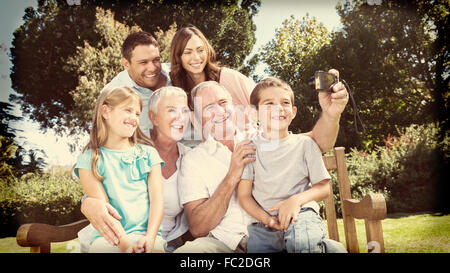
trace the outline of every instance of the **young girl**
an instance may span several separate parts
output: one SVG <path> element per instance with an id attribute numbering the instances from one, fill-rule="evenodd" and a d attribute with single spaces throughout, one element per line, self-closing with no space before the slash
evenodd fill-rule
<path id="1" fill-rule="evenodd" d="M 87 196 L 102 199 L 111 204 L 122 217 L 120 221 L 122 228 L 118 246 L 111 246 L 96 229 L 92 237 L 89 252 L 149 252 L 155 249 L 163 251 L 164 240 L 161 238 L 159 229 L 163 214 L 163 190 L 161 169 L 164 164 L 156 150 L 151 146 L 152 142 L 146 137 L 139 128 L 139 118 L 142 108 L 142 100 L 135 90 L 127 87 L 110 87 L 103 91 L 98 98 L 94 113 L 89 142 L 78 159 L 75 168 L 75 173 L 80 179 Z"/>

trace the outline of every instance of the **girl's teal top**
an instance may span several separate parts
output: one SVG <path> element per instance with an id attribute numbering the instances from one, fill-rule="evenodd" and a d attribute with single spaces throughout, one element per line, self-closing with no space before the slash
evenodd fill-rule
<path id="1" fill-rule="evenodd" d="M 127 234 L 134 233 L 145 234 L 147 229 L 150 204 L 148 188 L 148 175 L 155 164 L 161 164 L 161 168 L 165 165 L 155 148 L 151 146 L 138 144 L 127 150 L 112 150 L 102 147 L 100 149 L 100 157 L 97 163 L 98 174 L 104 178 L 102 183 L 111 204 L 118 212 L 122 218 L 120 222 Z M 82 169 L 91 170 L 92 150 L 87 150 L 78 157 L 75 169 L 75 174 L 79 177 L 78 169 Z M 91 243 L 101 235 L 96 229 L 91 238 Z M 161 228 L 157 235 L 161 235 Z"/>

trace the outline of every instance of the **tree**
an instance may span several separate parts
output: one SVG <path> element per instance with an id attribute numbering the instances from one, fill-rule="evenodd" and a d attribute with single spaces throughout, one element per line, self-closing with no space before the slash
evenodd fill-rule
<path id="1" fill-rule="evenodd" d="M 442 124 L 440 134 L 440 140 L 443 140 L 449 131 L 448 111 L 450 96 L 450 92 L 448 88 L 450 81 L 450 55 L 449 51 L 450 39 L 448 30 L 450 9 L 448 1 L 444 0 L 435 0 L 431 1 L 415 1 L 414 3 L 417 7 L 418 13 L 422 15 L 426 23 L 432 26 L 430 30 L 434 33 L 436 37 L 431 45 L 432 51 L 432 58 L 435 62 L 434 68 L 435 82 L 435 88 L 431 91 L 434 99 L 433 109 L 437 120 Z"/>
<path id="2" fill-rule="evenodd" d="M 18 117 L 9 113 L 11 112 L 13 106 L 9 103 L 5 102 L 0 102 L 0 135 L 6 137 L 10 138 L 14 138 L 17 131 L 19 131 L 18 129 L 12 128 L 10 127 L 10 123 L 15 121 L 19 121 L 23 119 L 22 117 Z"/>
<path id="3" fill-rule="evenodd" d="M 13 139 L 0 135 L 0 178 L 7 178 L 12 176 L 14 172 L 14 167 L 8 162 L 14 155 L 15 154 L 18 147 L 14 145 L 14 143 Z"/>
<path id="4" fill-rule="evenodd" d="M 77 76 L 63 70 L 62 68 L 66 63 L 67 58 L 75 53 L 76 46 L 81 46 L 84 40 L 95 41 L 99 39 L 91 31 L 95 13 L 83 5 L 72 8 L 59 8 L 66 2 L 60 1 L 46 1 L 40 0 L 36 10 L 30 7 L 25 10 L 24 24 L 15 31 L 11 51 L 11 60 L 13 64 L 11 71 L 12 88 L 19 94 L 10 96 L 11 101 L 19 103 L 24 116 L 28 116 L 33 120 L 38 121 L 42 129 L 53 128 L 60 132 L 62 131 L 61 124 L 70 117 L 69 113 L 73 108 L 73 101 L 69 94 L 69 90 L 73 90 L 78 82 Z"/>
<path id="5" fill-rule="evenodd" d="M 70 112 L 71 118 L 63 120 L 64 126 L 70 130 L 69 134 L 74 135 L 83 131 L 88 131 L 96 101 L 96 99 L 103 88 L 113 77 L 123 70 L 121 59 L 121 48 L 123 40 L 132 32 L 140 31 L 141 30 L 138 26 L 129 27 L 114 20 L 112 12 L 97 8 L 96 19 L 93 29 L 100 38 L 96 44 L 92 45 L 86 40 L 83 47 L 79 46 L 73 56 L 69 56 L 67 60 L 67 65 L 63 66 L 64 70 L 74 75 L 78 75 L 78 83 L 75 88 L 69 91 L 69 93 L 74 102 L 73 108 Z"/>
<path id="6" fill-rule="evenodd" d="M 423 124 L 429 122 L 433 119 L 431 110 L 433 103 L 432 91 L 434 87 L 433 70 L 434 63 L 431 52 L 433 37 L 430 26 L 417 11 L 415 7 L 406 1 L 383 1 L 381 5 L 369 5 L 363 1 L 348 1 L 337 6 L 344 28 L 333 35 L 333 41 L 321 51 L 319 57 L 323 65 L 340 69 L 342 77 L 349 83 L 359 107 L 366 129 L 366 134 L 356 137 L 352 116 L 353 108 L 346 111 L 343 117 L 346 122 L 342 124 L 342 133 L 338 141 L 341 145 L 363 147 L 371 149 L 375 144 L 383 145 L 385 136 L 396 131 L 397 126 L 404 127 L 414 124 Z"/>
<path id="7" fill-rule="evenodd" d="M 217 51 L 219 62 L 234 68 L 240 68 L 246 56 L 250 53 L 255 40 L 254 34 L 255 26 L 252 20 L 260 5 L 260 0 L 243 0 L 211 1 L 207 0 L 191 1 L 165 1 L 161 0 L 121 1 L 85 0 L 79 5 L 70 6 L 66 0 L 38 0 L 38 9 L 26 8 L 24 18 L 24 24 L 15 31 L 11 51 L 11 60 L 13 64 L 11 71 L 12 88 L 19 94 L 11 97 L 12 101 L 19 103 L 24 114 L 40 124 L 41 129 L 53 128 L 57 133 L 65 133 L 75 110 L 75 103 L 70 92 L 77 88 L 81 75 L 73 73 L 72 69 L 61 69 L 67 66 L 68 59 L 77 53 L 77 47 L 84 47 L 86 42 L 93 47 L 107 48 L 99 33 L 94 31 L 96 7 L 112 10 L 115 20 L 129 26 L 136 25 L 151 33 L 162 31 L 166 32 L 175 21 L 177 26 L 193 23 L 203 31 Z M 68 132 L 75 135 L 78 131 L 71 128 Z"/>
<path id="8" fill-rule="evenodd" d="M 40 149 L 32 149 L 27 151 L 14 140 L 17 132 L 22 130 L 10 127 L 10 124 L 15 121 L 19 121 L 24 119 L 11 114 L 12 106 L 10 103 L 0 102 L 0 128 L 1 132 L 0 137 L 0 178 L 7 178 L 13 176 L 19 176 L 28 172 L 42 172 L 46 165 L 44 157 L 45 157 L 45 152 Z M 30 158 L 25 163 L 25 157 Z"/>

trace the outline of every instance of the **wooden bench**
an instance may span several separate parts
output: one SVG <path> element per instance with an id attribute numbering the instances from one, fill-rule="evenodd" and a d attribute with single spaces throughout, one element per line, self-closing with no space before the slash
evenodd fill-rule
<path id="1" fill-rule="evenodd" d="M 327 170 L 337 172 L 338 185 L 339 189 L 347 250 L 352 253 L 358 253 L 359 249 L 355 223 L 355 219 L 364 219 L 365 223 L 368 252 L 384 252 L 384 244 L 381 221 L 386 218 L 386 205 L 385 200 L 382 194 L 369 194 L 360 201 L 351 198 L 350 187 L 345 158 L 345 151 L 343 147 L 338 147 L 334 149 L 334 156 L 323 156 Z M 77 232 L 89 224 L 87 219 L 61 226 L 55 226 L 39 223 L 24 224 L 17 230 L 17 243 L 21 246 L 26 247 L 30 247 L 30 252 L 35 253 L 49 253 L 51 249 L 51 243 L 68 241 L 77 238 Z M 329 238 L 340 242 L 339 237 L 333 193 L 324 201 L 328 230 Z M 331 193 L 333 185 L 330 183 Z"/>
<path id="2" fill-rule="evenodd" d="M 364 219 L 365 223 L 366 236 L 367 240 L 367 249 L 369 253 L 385 253 L 383 234 L 381 221 L 386 218 L 386 203 L 383 195 L 378 193 L 371 193 L 366 196 L 360 201 L 356 200 L 351 197 L 349 180 L 345 157 L 345 149 L 342 147 L 335 147 L 333 156 L 324 156 L 323 160 L 328 171 L 336 170 L 337 174 L 338 186 L 341 204 L 346 244 L 348 252 L 353 253 L 358 253 L 359 249 L 355 221 L 354 219 Z M 324 201 L 325 205 L 325 211 L 327 222 L 329 238 L 340 242 L 339 237 L 334 200 L 334 195 L 330 194 Z M 331 192 L 333 192 L 332 183 L 329 183 Z"/>

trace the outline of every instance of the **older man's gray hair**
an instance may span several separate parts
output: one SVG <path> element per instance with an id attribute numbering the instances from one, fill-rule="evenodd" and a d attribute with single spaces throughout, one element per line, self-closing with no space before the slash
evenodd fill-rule
<path id="1" fill-rule="evenodd" d="M 164 97 L 174 95 L 183 97 L 187 98 L 187 96 L 184 90 L 178 87 L 172 86 L 167 86 L 158 89 L 153 92 L 149 100 L 149 111 L 151 111 L 155 114 L 157 114 L 157 109 L 161 98 Z"/>
<path id="2" fill-rule="evenodd" d="M 226 90 L 226 88 L 215 81 L 206 81 L 197 85 L 193 88 L 191 92 L 191 98 L 193 103 L 197 94 L 200 90 L 210 87 L 218 87 L 218 88 L 223 90 L 229 97 L 231 103 L 232 98 L 230 93 Z"/>

